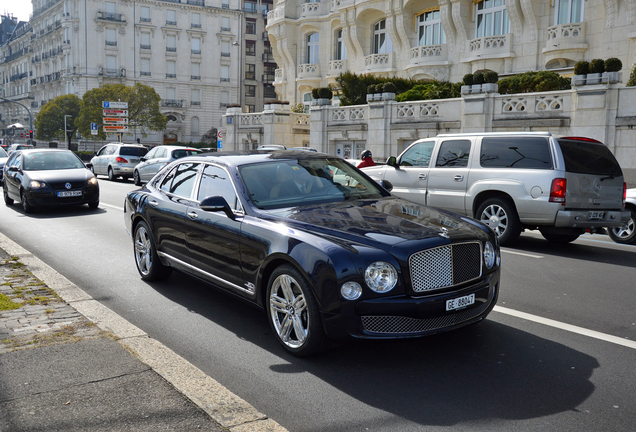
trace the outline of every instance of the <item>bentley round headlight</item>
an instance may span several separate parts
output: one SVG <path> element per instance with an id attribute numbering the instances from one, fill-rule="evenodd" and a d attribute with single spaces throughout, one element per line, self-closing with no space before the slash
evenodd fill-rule
<path id="1" fill-rule="evenodd" d="M 387 292 L 394 288 L 397 282 L 397 271 L 390 263 L 379 261 L 377 261 L 368 266 L 365 272 L 365 281 L 368 287 L 377 292 Z"/>
<path id="2" fill-rule="evenodd" d="M 496 253 L 494 248 L 490 242 L 485 242 L 483 253 L 484 263 L 488 269 L 492 268 L 495 262 L 496 258 Z"/>
<path id="3" fill-rule="evenodd" d="M 362 292 L 362 287 L 356 282 L 347 282 L 342 285 L 341 290 L 341 294 L 345 299 L 350 300 L 355 300 L 361 296 Z"/>

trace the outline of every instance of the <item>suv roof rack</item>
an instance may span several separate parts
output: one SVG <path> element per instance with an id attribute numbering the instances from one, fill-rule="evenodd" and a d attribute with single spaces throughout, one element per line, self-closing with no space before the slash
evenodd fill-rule
<path id="1" fill-rule="evenodd" d="M 442 137 L 463 136 L 507 136 L 514 135 L 525 136 L 529 135 L 544 136 L 552 136 L 552 133 L 548 132 L 477 132 L 473 133 L 462 133 L 444 134 L 440 134 L 436 136 Z"/>

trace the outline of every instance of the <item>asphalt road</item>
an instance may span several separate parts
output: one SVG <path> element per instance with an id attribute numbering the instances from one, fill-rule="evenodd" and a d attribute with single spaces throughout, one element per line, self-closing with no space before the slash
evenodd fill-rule
<path id="1" fill-rule="evenodd" d="M 94 297 L 163 343 L 291 431 L 439 431 L 451 427 L 457 431 L 632 431 L 636 422 L 636 247 L 617 245 L 604 236 L 588 236 L 566 246 L 553 246 L 534 233 L 524 233 L 516 247 L 503 249 L 502 290 L 496 311 L 484 322 L 457 331 L 412 341 L 360 343 L 337 347 L 315 358 L 298 359 L 286 354 L 272 336 L 263 312 L 185 275 L 174 274 L 165 282 L 149 284 L 141 281 L 133 263 L 132 244 L 124 229 L 122 206 L 125 193 L 135 188 L 132 182 L 110 182 L 101 176 L 102 203 L 96 212 L 85 206 L 25 215 L 19 206 L 0 206 L 0 231 L 39 257 Z"/>

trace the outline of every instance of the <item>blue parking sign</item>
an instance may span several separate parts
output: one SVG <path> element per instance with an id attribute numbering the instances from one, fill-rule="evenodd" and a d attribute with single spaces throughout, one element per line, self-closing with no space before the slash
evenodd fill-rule
<path id="1" fill-rule="evenodd" d="M 221 149 L 223 148 L 223 144 L 222 140 L 218 140 L 217 143 L 217 149 Z"/>

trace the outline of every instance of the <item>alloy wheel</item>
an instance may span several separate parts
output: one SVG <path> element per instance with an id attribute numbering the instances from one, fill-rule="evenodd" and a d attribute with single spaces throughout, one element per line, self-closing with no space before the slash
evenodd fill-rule
<path id="1" fill-rule="evenodd" d="M 299 348 L 304 344 L 308 336 L 309 322 L 310 317 L 303 291 L 298 282 L 292 277 L 286 274 L 282 274 L 274 280 L 270 293 L 269 303 L 271 319 L 278 336 L 285 345 L 291 348 Z"/>

